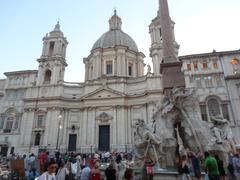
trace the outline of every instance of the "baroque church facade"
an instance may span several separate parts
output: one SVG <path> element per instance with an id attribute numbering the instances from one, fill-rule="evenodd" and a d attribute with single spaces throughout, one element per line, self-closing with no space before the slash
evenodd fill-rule
<path id="1" fill-rule="evenodd" d="M 179 46 L 175 40 L 174 33 L 174 22 L 163 25 L 169 17 L 167 0 L 159 0 L 159 11 L 157 17 L 153 19 L 149 27 L 151 39 L 150 55 L 152 59 L 152 70 L 148 66 L 148 72 L 144 75 L 144 61 L 145 55 L 140 51 L 132 38 L 121 29 L 122 21 L 115 11 L 109 22 L 109 30 L 100 37 L 93 46 L 88 57 L 83 59 L 85 66 L 85 81 L 81 83 L 69 83 L 64 81 L 64 74 L 67 66 L 66 53 L 68 42 L 58 23 L 52 31 L 43 38 L 43 47 L 41 56 L 37 60 L 39 64 L 38 70 L 30 70 L 4 73 L 7 78 L 0 80 L 0 154 L 5 155 L 13 153 L 20 154 L 45 150 L 75 151 L 85 153 L 100 151 L 131 151 L 134 143 L 134 125 L 137 119 L 142 119 L 147 123 L 151 123 L 155 108 L 156 102 L 162 98 L 163 92 L 161 65 L 163 60 L 163 47 L 173 48 L 174 53 L 170 55 L 182 63 L 181 71 L 184 75 L 186 88 L 194 88 L 198 97 L 203 121 L 210 121 L 210 117 L 214 115 L 220 115 L 230 121 L 236 138 L 239 137 L 240 115 L 240 51 L 216 52 L 178 57 Z M 168 32 L 168 38 L 163 36 Z"/>

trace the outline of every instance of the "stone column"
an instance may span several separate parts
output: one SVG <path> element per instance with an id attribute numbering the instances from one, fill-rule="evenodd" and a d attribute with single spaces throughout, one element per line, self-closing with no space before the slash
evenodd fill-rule
<path id="1" fill-rule="evenodd" d="M 115 75 L 116 77 L 117 73 L 117 67 L 118 69 L 117 64 L 117 58 L 116 55 L 113 61 L 113 75 Z"/>
<path id="2" fill-rule="evenodd" d="M 121 108 L 121 120 L 120 118 L 121 122 L 121 135 L 122 139 L 121 140 L 121 144 L 124 144 L 122 145 L 126 144 L 125 134 L 126 136 L 125 131 L 126 127 L 125 116 L 125 109 L 123 105 Z"/>
<path id="3" fill-rule="evenodd" d="M 60 111 L 58 110 L 53 110 L 51 111 L 50 112 L 51 116 L 50 116 L 47 128 L 48 128 L 48 134 L 47 136 L 48 140 L 48 144 L 52 144 L 51 145 L 52 148 L 56 148 L 57 142 L 58 131 L 60 131 L 58 123 L 59 120 L 58 117 L 60 113 Z"/>
<path id="4" fill-rule="evenodd" d="M 93 73 L 93 78 L 96 78 L 97 76 L 97 70 L 96 57 L 93 57 L 93 70 L 92 75 Z"/>
<path id="5" fill-rule="evenodd" d="M 90 146 L 91 144 L 92 136 L 93 132 L 92 134 L 92 128 L 91 130 L 92 124 L 91 125 L 92 121 L 91 123 L 92 119 L 92 109 L 90 108 L 88 108 L 88 112 L 87 123 L 87 129 L 86 127 L 87 133 L 87 138 L 86 136 L 87 140 L 87 145 Z"/>
<path id="6" fill-rule="evenodd" d="M 51 68 L 52 74 L 51 75 L 50 84 L 56 84 L 56 79 L 58 75 L 57 74 L 57 70 L 56 72 L 57 66 L 56 67 L 57 61 L 54 61 L 53 68 L 52 70 Z"/>
<path id="7" fill-rule="evenodd" d="M 21 140 L 20 144 L 22 145 L 25 145 L 30 146 L 31 141 L 32 131 L 34 119 L 34 111 L 32 110 L 27 111 L 29 112 L 24 113 L 22 120 L 21 129 L 21 137 L 20 142 Z"/>
<path id="8" fill-rule="evenodd" d="M 87 124 L 88 114 L 88 110 L 89 109 L 85 108 L 83 114 L 83 118 L 82 122 L 83 120 L 82 124 L 83 128 L 82 135 L 82 142 L 83 144 L 81 145 L 86 146 L 87 144 L 87 136 L 86 138 L 87 132 Z"/>
<path id="9" fill-rule="evenodd" d="M 126 51 L 122 56 L 122 62 L 121 67 L 122 65 L 122 76 L 126 76 L 127 75 L 126 72 Z"/>
<path id="10" fill-rule="evenodd" d="M 153 52 L 153 58 L 152 56 L 153 66 L 153 73 L 156 74 L 160 74 L 160 60 L 156 52 Z"/>
<path id="11" fill-rule="evenodd" d="M 129 137 L 128 130 L 128 125 L 129 127 L 128 120 L 128 110 L 126 106 L 123 107 L 124 111 L 123 114 L 124 126 L 125 124 L 124 128 L 125 142 L 124 140 L 125 145 L 128 144 L 129 144 L 128 141 L 128 135 Z"/>
<path id="12" fill-rule="evenodd" d="M 46 50 L 47 46 L 47 42 L 45 41 L 43 42 L 42 55 L 45 56 L 47 55 L 47 51 L 46 53 L 47 49 Z"/>
<path id="13" fill-rule="evenodd" d="M 137 61 L 133 62 L 133 72 L 132 72 L 134 77 L 138 76 L 137 75 L 137 62 L 135 62 Z"/>
<path id="14" fill-rule="evenodd" d="M 68 134 L 68 130 L 69 114 L 69 110 L 68 110 L 66 111 L 65 111 L 62 121 L 62 128 L 63 126 L 62 131 L 62 144 L 64 149 L 67 149 L 68 148 L 68 144 L 67 144 L 69 136 Z"/>
<path id="15" fill-rule="evenodd" d="M 43 145 L 47 146 L 48 144 L 49 130 L 48 132 L 49 128 L 48 128 L 50 123 L 51 117 L 51 112 L 48 108 L 46 115 L 45 122 L 45 127 L 44 125 L 45 129 L 44 134 Z"/>
<path id="16" fill-rule="evenodd" d="M 132 144 L 132 113 L 131 106 L 129 106 L 127 110 L 128 110 L 128 144 Z"/>
<path id="17" fill-rule="evenodd" d="M 117 76 L 121 76 L 122 67 L 121 66 L 121 57 L 119 52 L 118 51 L 116 56 L 117 60 L 117 63 L 116 61 L 117 67 L 116 65 L 117 69 L 116 67 Z"/>
<path id="18" fill-rule="evenodd" d="M 94 107 L 92 111 L 92 115 L 93 113 L 91 121 L 92 127 L 92 132 L 93 130 L 92 135 L 91 143 L 95 148 L 96 146 L 95 136 L 96 132 L 96 108 Z"/>
<path id="19" fill-rule="evenodd" d="M 113 129 L 112 133 L 113 137 L 113 145 L 116 145 L 117 143 L 117 108 L 115 107 L 113 107 L 113 125 L 112 123 Z"/>
<path id="20" fill-rule="evenodd" d="M 96 58 L 96 71 L 97 75 L 96 76 L 97 78 L 101 77 L 101 64 L 100 60 L 101 62 L 100 55 L 99 53 Z"/>

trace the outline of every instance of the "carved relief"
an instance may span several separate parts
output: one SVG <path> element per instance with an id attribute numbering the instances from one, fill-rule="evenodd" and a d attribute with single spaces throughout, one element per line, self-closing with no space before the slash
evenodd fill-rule
<path id="1" fill-rule="evenodd" d="M 113 119 L 114 118 L 105 112 L 103 112 L 98 116 L 97 115 L 96 120 L 99 120 L 101 122 L 107 122 Z"/>

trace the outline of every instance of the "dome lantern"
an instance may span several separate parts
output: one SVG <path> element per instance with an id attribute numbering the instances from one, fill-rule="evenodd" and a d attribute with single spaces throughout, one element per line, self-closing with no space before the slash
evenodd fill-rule
<path id="1" fill-rule="evenodd" d="M 117 15 L 117 11 L 115 10 L 114 9 L 114 14 L 109 21 L 109 26 L 110 30 L 117 30 L 115 29 L 121 30 L 122 21 L 120 17 Z"/>

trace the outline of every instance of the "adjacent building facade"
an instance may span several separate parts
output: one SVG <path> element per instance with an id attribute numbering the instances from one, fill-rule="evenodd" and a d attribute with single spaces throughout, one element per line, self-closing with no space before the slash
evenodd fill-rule
<path id="1" fill-rule="evenodd" d="M 237 138 L 240 123 L 238 106 L 240 108 L 240 51 L 218 52 L 177 57 L 179 45 L 175 42 L 173 22 L 163 22 L 164 16 L 169 16 L 167 0 L 159 0 L 160 6 L 159 13 L 149 26 L 152 43 L 150 53 L 153 63 L 153 73 L 149 68 L 148 73 L 144 74 L 144 61 L 145 55 L 139 51 L 137 46 L 133 39 L 121 29 L 122 20 L 115 11 L 109 22 L 109 30 L 100 37 L 93 46 L 89 56 L 83 59 L 85 66 L 85 81 L 81 83 L 70 83 L 64 81 L 64 74 L 67 66 L 66 55 L 66 50 L 68 43 L 58 22 L 53 30 L 43 38 L 43 51 L 38 61 L 39 65 L 37 70 L 10 72 L 5 73 L 6 79 L 0 80 L 0 152 L 3 156 L 12 153 L 22 153 L 37 152 L 42 149 L 53 150 L 57 149 L 63 152 L 70 151 L 87 152 L 116 150 L 121 151 L 131 151 L 134 140 L 134 132 L 133 127 L 137 119 L 141 118 L 149 124 L 152 120 L 156 101 L 161 100 L 163 93 L 160 65 L 164 61 L 163 54 L 163 48 L 164 44 L 171 47 L 174 52 L 170 59 L 177 59 L 181 62 L 185 80 L 186 88 L 195 88 L 199 100 L 203 121 L 210 121 L 210 116 L 219 114 L 230 121 Z M 163 8 L 168 10 L 163 12 Z"/>

